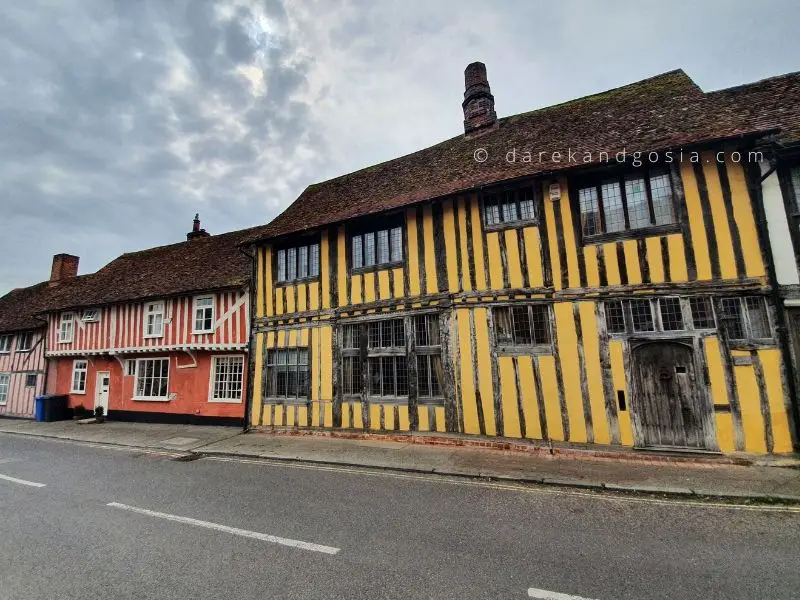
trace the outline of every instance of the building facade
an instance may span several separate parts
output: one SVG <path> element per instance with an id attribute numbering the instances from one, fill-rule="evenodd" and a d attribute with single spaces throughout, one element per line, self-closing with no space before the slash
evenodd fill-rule
<path id="1" fill-rule="evenodd" d="M 464 105 L 465 135 L 411 155 L 308 188 L 287 211 L 247 240 L 256 258 L 252 397 L 248 419 L 252 427 L 325 428 L 362 431 L 443 432 L 572 443 L 733 452 L 790 452 L 793 446 L 791 376 L 777 333 L 778 318 L 751 171 L 743 162 L 766 132 L 744 120 L 715 118 L 712 101 L 682 72 L 674 72 L 570 103 L 498 120 L 483 64 L 467 68 Z M 569 147 L 580 154 L 577 163 L 565 161 Z M 610 161 L 621 152 L 640 155 Z"/>

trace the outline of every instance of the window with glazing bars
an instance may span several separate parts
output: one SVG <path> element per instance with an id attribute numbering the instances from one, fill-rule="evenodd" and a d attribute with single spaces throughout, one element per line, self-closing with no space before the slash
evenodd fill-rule
<path id="1" fill-rule="evenodd" d="M 640 332 L 654 331 L 655 328 L 650 300 L 642 299 L 630 300 L 629 304 L 631 312 L 633 331 Z"/>
<path id="2" fill-rule="evenodd" d="M 486 194 L 483 199 L 484 219 L 486 226 L 495 226 L 535 220 L 536 216 L 533 187 L 526 186 L 521 188 Z"/>
<path id="3" fill-rule="evenodd" d="M 438 314 L 422 314 L 413 317 L 417 371 L 418 396 L 422 399 L 442 397 L 443 393 L 444 372 L 443 368 L 440 329 L 440 319 Z"/>
<path id="4" fill-rule="evenodd" d="M 711 300 L 708 296 L 691 297 L 689 301 L 692 317 L 693 325 L 695 329 L 713 329 L 715 326 L 714 314 Z"/>
<path id="5" fill-rule="evenodd" d="M 588 236 L 625 231 L 659 225 L 676 223 L 671 182 L 668 172 L 652 172 L 645 174 L 622 177 L 604 181 L 595 185 L 578 188 L 578 199 L 583 235 Z"/>
<path id="6" fill-rule="evenodd" d="M 353 235 L 351 238 L 352 268 L 356 269 L 373 266 L 401 262 L 403 258 L 402 227 L 397 227 Z"/>
<path id="7" fill-rule="evenodd" d="M 764 339 L 772 337 L 765 301 L 760 297 L 746 297 L 742 298 L 724 298 L 720 300 L 720 310 L 719 317 L 720 327 L 724 329 L 729 339 L 738 340 L 751 338 Z"/>
<path id="8" fill-rule="evenodd" d="M 664 297 L 658 299 L 659 312 L 661 317 L 662 327 L 664 331 L 676 331 L 685 329 L 681 306 L 680 299 L 676 297 Z"/>
<path id="9" fill-rule="evenodd" d="M 307 348 L 287 348 L 270 350 L 267 357 L 267 397 L 282 399 L 288 401 L 306 400 L 308 396 L 310 371 Z"/>
<path id="10" fill-rule="evenodd" d="M 363 388 L 362 381 L 361 342 L 361 326 L 354 324 L 343 325 L 342 332 L 342 395 L 356 395 L 361 394 Z"/>
<path id="11" fill-rule="evenodd" d="M 277 272 L 276 279 L 278 283 L 298 280 L 315 277 L 319 277 L 319 263 L 320 249 L 319 242 L 305 246 L 301 246 L 293 248 L 281 249 L 277 251 L 276 268 Z"/>
<path id="12" fill-rule="evenodd" d="M 406 347 L 404 319 L 389 319 L 380 321 L 373 321 L 368 323 L 367 336 L 368 345 L 367 350 L 368 394 L 373 397 L 399 397 L 408 396 L 408 373 L 406 355 Z"/>
<path id="13" fill-rule="evenodd" d="M 622 301 L 606 301 L 604 304 L 604 308 L 606 320 L 606 328 L 609 333 L 624 333 L 626 330 L 625 314 Z"/>
<path id="14" fill-rule="evenodd" d="M 548 306 L 539 304 L 508 307 L 497 307 L 493 309 L 494 326 L 496 343 L 500 345 L 549 345 L 551 341 Z"/>

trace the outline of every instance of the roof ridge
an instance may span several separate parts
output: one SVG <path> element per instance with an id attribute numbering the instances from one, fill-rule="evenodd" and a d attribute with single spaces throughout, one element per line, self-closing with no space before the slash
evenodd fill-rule
<path id="1" fill-rule="evenodd" d="M 709 95 L 725 92 L 728 92 L 741 90 L 772 81 L 776 81 L 782 79 L 794 76 L 800 76 L 800 70 L 764 78 L 758 80 L 718 89 L 705 92 Z"/>

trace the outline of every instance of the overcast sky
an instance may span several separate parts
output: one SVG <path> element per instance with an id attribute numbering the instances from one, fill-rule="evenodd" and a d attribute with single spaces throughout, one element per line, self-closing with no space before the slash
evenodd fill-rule
<path id="1" fill-rule="evenodd" d="M 587 95 L 681 67 L 706 91 L 800 69 L 799 1 L 607 2 L 551 0 L 485 1 L 404 0 L 398 1 L 200 0 L 2 0 L 0 8 L 0 293 L 48 278 L 52 253 L 67 252 L 81 256 L 81 274 L 94 271 L 121 253 L 182 240 L 196 211 L 211 233 L 264 224 L 294 200 L 307 185 L 399 156 L 462 133 L 463 68 L 471 61 L 484 61 L 500 117 Z"/>

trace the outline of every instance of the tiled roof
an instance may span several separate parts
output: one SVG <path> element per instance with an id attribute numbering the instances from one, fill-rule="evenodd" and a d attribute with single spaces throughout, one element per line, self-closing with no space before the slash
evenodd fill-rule
<path id="1" fill-rule="evenodd" d="M 36 329 L 46 324 L 35 316 L 43 307 L 47 299 L 47 283 L 42 283 L 26 288 L 16 288 L 0 298 L 0 333 L 4 333 L 29 329 Z"/>
<path id="2" fill-rule="evenodd" d="M 250 241 L 288 234 L 459 192 L 506 180 L 561 170 L 582 165 L 585 151 L 591 153 L 592 162 L 599 162 L 601 150 L 613 156 L 624 149 L 628 152 L 666 150 L 704 141 L 753 133 L 756 129 L 735 114 L 715 116 L 705 93 L 680 69 L 602 93 L 526 113 L 499 119 L 495 129 L 472 139 L 461 135 L 420 151 L 321 183 L 309 186 L 294 203 L 268 225 L 257 229 Z M 489 156 L 485 162 L 475 162 L 475 151 L 484 148 Z M 506 159 L 507 152 L 517 148 L 519 159 L 511 164 Z M 520 152 L 532 152 L 532 162 L 522 162 Z M 572 148 L 578 162 L 568 162 L 567 153 Z M 553 160 L 553 152 L 561 152 L 561 161 Z"/>
<path id="3" fill-rule="evenodd" d="M 778 141 L 785 143 L 795 143 L 800 141 L 800 71 L 765 79 L 760 81 L 708 93 L 707 97 L 727 119 L 750 123 L 752 126 L 765 129 L 772 128 L 780 128 L 781 132 L 777 137 Z"/>

